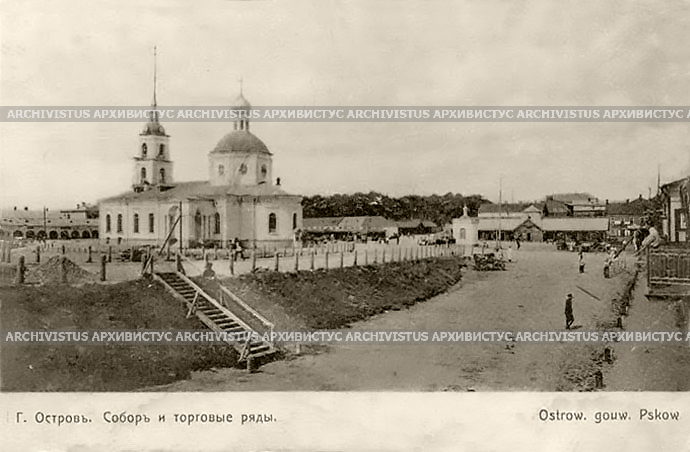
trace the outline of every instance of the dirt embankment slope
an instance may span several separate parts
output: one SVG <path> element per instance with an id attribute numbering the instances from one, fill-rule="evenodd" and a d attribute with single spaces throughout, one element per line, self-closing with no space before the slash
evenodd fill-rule
<path id="1" fill-rule="evenodd" d="M 461 280 L 463 258 L 444 258 L 422 261 L 418 263 L 400 262 L 372 266 L 348 267 L 342 269 L 307 271 L 295 273 L 260 272 L 220 281 L 264 314 L 280 328 L 337 329 L 384 312 L 400 310 L 431 298 L 445 291 Z"/>

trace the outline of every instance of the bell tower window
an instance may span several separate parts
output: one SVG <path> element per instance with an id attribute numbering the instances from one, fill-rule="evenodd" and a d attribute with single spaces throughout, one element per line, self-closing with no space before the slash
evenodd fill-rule
<path id="1" fill-rule="evenodd" d="M 264 179 L 266 177 L 267 173 L 267 169 L 266 165 L 262 165 L 261 168 L 261 175 Z"/>
<path id="2" fill-rule="evenodd" d="M 164 144 L 160 144 L 159 149 L 158 157 L 164 157 L 165 153 L 165 146 Z"/>
<path id="3" fill-rule="evenodd" d="M 146 158 L 147 156 L 147 144 L 145 143 L 143 143 L 141 148 L 141 152 L 142 158 Z"/>
<path id="4" fill-rule="evenodd" d="M 161 184 L 165 184 L 165 169 L 163 168 L 161 168 L 159 172 L 159 183 Z"/>
<path id="5" fill-rule="evenodd" d="M 225 172 L 225 168 L 224 165 L 219 165 L 218 168 L 218 174 L 222 176 Z"/>
<path id="6" fill-rule="evenodd" d="M 147 172 L 146 174 L 146 168 L 142 167 L 140 171 L 140 175 L 141 183 L 145 183 L 146 181 Z"/>
<path id="7" fill-rule="evenodd" d="M 277 228 L 277 219 L 275 214 L 270 212 L 268 220 L 268 229 L 271 234 L 275 233 Z"/>

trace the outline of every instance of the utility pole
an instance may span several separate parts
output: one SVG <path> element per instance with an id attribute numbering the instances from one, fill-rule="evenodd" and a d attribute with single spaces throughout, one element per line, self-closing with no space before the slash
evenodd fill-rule
<path id="1" fill-rule="evenodd" d="M 180 239 L 179 245 L 179 249 L 180 255 L 182 255 L 183 245 L 183 235 L 182 226 L 183 222 L 182 209 L 182 201 L 180 201 L 179 204 L 179 241 Z"/>
<path id="2" fill-rule="evenodd" d="M 500 248 L 500 243 L 502 228 L 501 220 L 502 216 L 502 174 L 499 178 L 499 220 L 498 225 L 499 227 L 497 236 L 496 240 L 497 248 Z"/>

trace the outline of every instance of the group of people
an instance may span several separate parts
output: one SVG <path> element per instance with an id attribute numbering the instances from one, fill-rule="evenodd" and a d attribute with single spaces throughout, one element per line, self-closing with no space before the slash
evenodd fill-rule
<path id="1" fill-rule="evenodd" d="M 657 230 L 654 226 L 649 226 L 648 233 L 643 239 L 643 235 L 638 231 L 635 232 L 631 240 L 623 244 L 623 246 L 620 251 L 613 247 L 607 247 L 608 254 L 604 263 L 604 278 L 610 278 L 610 269 L 620 262 L 618 258 L 623 249 L 632 242 L 634 246 L 636 255 L 638 255 L 647 248 L 657 248 L 661 242 L 661 238 Z M 570 292 L 566 298 L 564 311 L 566 322 L 566 329 L 570 329 L 574 321 L 573 304 L 573 296 Z M 580 249 L 578 259 L 579 273 L 584 273 L 585 267 L 584 252 Z"/>

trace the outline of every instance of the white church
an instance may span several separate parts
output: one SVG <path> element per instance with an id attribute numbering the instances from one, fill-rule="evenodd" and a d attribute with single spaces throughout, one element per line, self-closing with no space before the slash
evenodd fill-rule
<path id="1" fill-rule="evenodd" d="M 210 246 L 226 247 L 237 238 L 246 247 L 290 247 L 302 226 L 302 196 L 287 194 L 281 187 L 279 178 L 274 182 L 272 178 L 272 154 L 264 143 L 250 132 L 250 122 L 245 119 L 235 121 L 233 130 L 224 136 L 208 154 L 208 181 L 174 182 L 169 136 L 155 113 L 140 133 L 138 151 L 134 159 L 133 185 L 131 191 L 99 201 L 99 236 L 103 242 L 131 245 L 145 245 L 162 246 L 167 239 L 167 244 L 182 242 L 182 247 Z M 251 106 L 240 91 L 234 109 L 246 111 L 244 117 L 249 117 Z M 153 111 L 157 109 L 154 84 Z"/>

